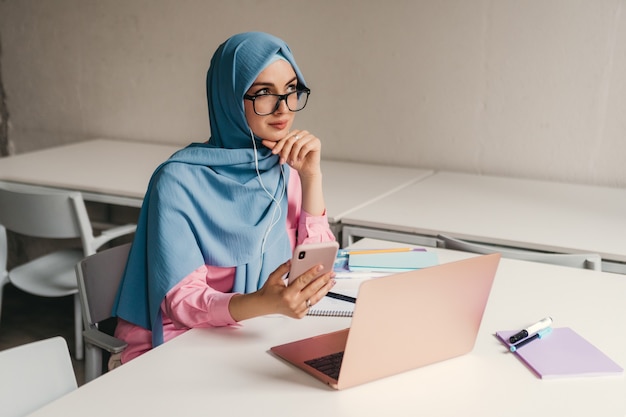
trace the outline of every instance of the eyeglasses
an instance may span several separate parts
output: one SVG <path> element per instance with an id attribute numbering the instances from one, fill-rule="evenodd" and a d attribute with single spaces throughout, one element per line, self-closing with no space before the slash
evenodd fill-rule
<path id="1" fill-rule="evenodd" d="M 302 110 L 306 106 L 311 89 L 303 88 L 296 91 L 282 95 L 274 94 L 244 95 L 244 99 L 252 101 L 254 111 L 257 115 L 262 116 L 273 114 L 279 108 L 281 100 L 285 102 L 290 111 L 295 112 Z"/>

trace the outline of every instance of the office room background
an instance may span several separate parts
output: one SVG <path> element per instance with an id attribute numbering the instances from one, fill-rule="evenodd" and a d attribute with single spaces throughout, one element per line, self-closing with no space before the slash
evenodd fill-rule
<path id="1" fill-rule="evenodd" d="M 626 188 L 626 1 L 620 0 L 232 0 L 0 0 L 1 151 L 19 153 L 69 142 L 99 137 L 181 144 L 208 139 L 209 133 L 204 77 L 213 51 L 225 38 L 240 31 L 257 30 L 271 32 L 289 42 L 313 92 L 308 107 L 298 116 L 297 127 L 314 131 L 323 141 L 323 158 L 611 186 Z"/>

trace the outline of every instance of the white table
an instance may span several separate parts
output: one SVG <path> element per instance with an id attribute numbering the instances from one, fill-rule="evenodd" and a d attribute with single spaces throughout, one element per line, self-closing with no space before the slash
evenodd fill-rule
<path id="1" fill-rule="evenodd" d="M 89 141 L 74 143 L 11 156 L 0 159 L 0 181 L 13 183 L 81 191 L 85 200 L 132 207 L 140 207 L 151 175 L 155 168 L 180 147 L 172 145 L 102 139 L 97 139 Z"/>
<path id="2" fill-rule="evenodd" d="M 33 414 L 38 417 L 51 416 L 78 416 L 145 415 L 153 416 L 262 415 L 298 417 L 329 415 L 334 416 L 501 416 L 555 415 L 562 416 L 625 416 L 626 412 L 626 378 L 622 376 L 541 380 L 532 373 L 514 356 L 506 351 L 493 335 L 496 330 L 517 329 L 548 315 L 554 317 L 554 327 L 571 327 L 624 367 L 626 363 L 626 337 L 624 331 L 626 281 L 620 275 L 542 264 L 502 259 L 474 350 L 464 356 L 338 392 L 268 353 L 270 346 L 349 326 L 348 318 L 308 317 L 300 321 L 279 317 L 266 317 L 246 321 L 240 328 L 200 329 L 192 330 L 88 384 Z M 428 249 L 438 251 L 441 263 L 472 255 L 438 249 Z M 361 247 L 381 247 L 378 242 L 360 241 Z"/>
<path id="3" fill-rule="evenodd" d="M 140 207 L 151 175 L 157 166 L 180 148 L 180 146 L 106 139 L 95 139 L 26 153 L 0 159 L 0 182 L 82 191 L 85 200 L 124 206 Z M 322 164 L 324 187 L 329 222 L 337 227 L 342 217 L 349 213 L 432 174 L 432 170 L 427 170 L 328 160 L 323 160 Z"/>
<path id="4" fill-rule="evenodd" d="M 424 179 L 433 174 L 433 170 L 397 167 L 381 165 L 350 162 L 324 159 L 321 163 L 323 178 L 324 195 L 327 205 L 328 218 L 330 223 L 338 223 L 347 215 L 376 201 L 382 200 L 408 186 Z"/>
<path id="5" fill-rule="evenodd" d="M 626 189 L 548 182 L 533 180 L 443 172 L 439 172 L 373 203 L 351 212 L 342 219 L 344 245 L 349 244 L 352 238 L 360 236 L 420 243 L 420 237 L 433 237 L 440 233 L 467 240 L 490 244 L 503 245 L 542 251 L 570 253 L 599 253 L 605 261 L 626 262 Z"/>

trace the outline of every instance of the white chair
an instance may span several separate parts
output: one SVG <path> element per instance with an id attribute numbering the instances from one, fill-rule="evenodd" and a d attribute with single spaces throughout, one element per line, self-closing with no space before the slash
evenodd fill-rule
<path id="1" fill-rule="evenodd" d="M 31 237 L 61 239 L 72 238 L 81 238 L 82 249 L 63 249 L 34 259 L 7 271 L 6 262 L 7 243 L 6 236 L 2 236 L 0 260 L 5 261 L 0 266 L 3 273 L 0 283 L 6 283 L 7 279 L 16 287 L 24 291 L 38 296 L 53 297 L 74 296 L 75 340 L 75 358 L 83 359 L 82 317 L 75 272 L 75 264 L 84 257 L 94 254 L 101 246 L 115 238 L 134 232 L 136 228 L 134 224 L 115 227 L 106 230 L 95 237 L 84 202 L 80 192 L 58 191 L 34 188 L 28 191 L 12 189 L 5 185 L 0 187 L 0 224 L 8 230 Z"/>
<path id="2" fill-rule="evenodd" d="M 21 417 L 34 411 L 78 388 L 66 340 L 58 336 L 0 351 L 0 414 L 4 417 Z"/>
<path id="3" fill-rule="evenodd" d="M 437 247 L 474 253 L 483 254 L 500 253 L 502 257 L 565 266 L 600 271 L 602 266 L 602 261 L 600 255 L 596 254 L 572 254 L 550 253 L 522 250 L 497 246 L 492 246 L 470 242 L 458 239 L 445 235 L 437 235 Z"/>
<path id="4" fill-rule="evenodd" d="M 83 309 L 85 350 L 85 382 L 89 382 L 102 374 L 105 366 L 102 361 L 103 351 L 111 353 L 121 353 L 128 344 L 100 330 L 99 324 L 105 320 L 110 319 L 113 305 L 117 292 L 127 261 L 131 244 L 128 243 L 101 251 L 82 260 L 76 266 L 76 274 L 78 282 L 81 304 Z"/>
<path id="5" fill-rule="evenodd" d="M 1 320 L 2 308 L 3 290 L 5 285 L 9 282 L 7 267 L 8 255 L 8 246 L 6 230 L 0 223 L 0 318 Z"/>

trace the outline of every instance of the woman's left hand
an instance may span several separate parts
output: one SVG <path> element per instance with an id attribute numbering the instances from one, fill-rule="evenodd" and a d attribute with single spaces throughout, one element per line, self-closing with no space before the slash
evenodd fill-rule
<path id="1" fill-rule="evenodd" d="M 284 138 L 277 142 L 263 140 L 262 144 L 272 150 L 273 154 L 279 155 L 281 164 L 287 163 L 300 174 L 301 177 L 305 177 L 318 176 L 321 172 L 320 166 L 321 152 L 321 141 L 316 136 L 305 130 L 293 130 Z"/>

